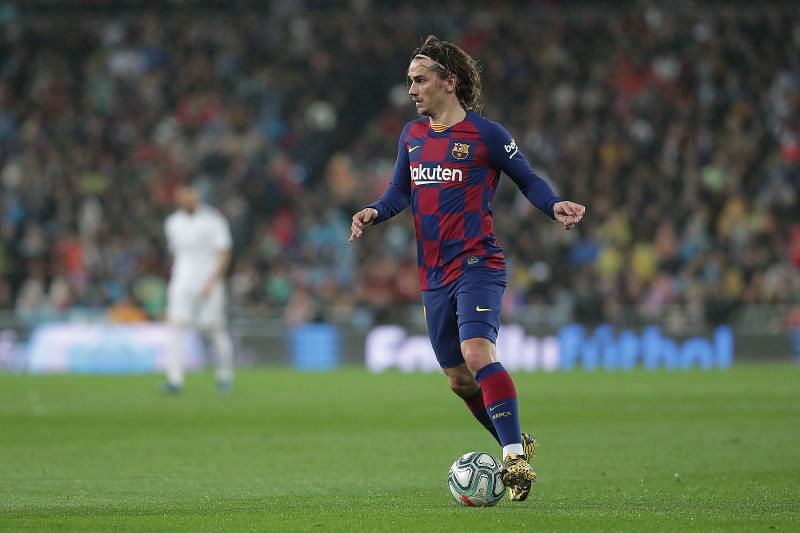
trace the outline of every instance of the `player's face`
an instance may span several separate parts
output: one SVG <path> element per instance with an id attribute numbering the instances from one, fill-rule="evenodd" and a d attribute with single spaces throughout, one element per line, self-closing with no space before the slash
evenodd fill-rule
<path id="1" fill-rule="evenodd" d="M 183 186 L 178 188 L 176 192 L 176 203 L 180 209 L 191 212 L 198 206 L 199 198 L 197 191 L 193 188 Z"/>
<path id="2" fill-rule="evenodd" d="M 447 80 L 441 78 L 435 67 L 435 63 L 430 58 L 414 58 L 410 64 L 408 71 L 409 94 L 415 103 L 418 113 L 428 116 L 436 116 L 443 108 L 448 96 L 447 85 Z"/>

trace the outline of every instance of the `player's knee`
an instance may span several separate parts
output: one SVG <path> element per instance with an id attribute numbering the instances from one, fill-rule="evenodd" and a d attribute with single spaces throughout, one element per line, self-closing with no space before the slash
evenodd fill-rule
<path id="1" fill-rule="evenodd" d="M 481 339 L 470 339 L 463 342 L 461 346 L 463 358 L 470 370 L 474 373 L 495 360 L 495 348 L 493 343 L 487 339 L 479 338 Z"/>

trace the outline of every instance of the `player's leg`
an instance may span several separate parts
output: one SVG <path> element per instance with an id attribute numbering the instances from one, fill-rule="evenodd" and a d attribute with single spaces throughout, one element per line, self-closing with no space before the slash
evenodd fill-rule
<path id="1" fill-rule="evenodd" d="M 214 344 L 216 356 L 216 379 L 218 387 L 221 392 L 228 392 L 232 386 L 234 374 L 234 352 L 232 339 L 227 329 L 221 328 L 212 331 L 212 339 Z"/>
<path id="2" fill-rule="evenodd" d="M 234 375 L 234 348 L 232 339 L 227 328 L 225 313 L 225 290 L 223 284 L 218 284 L 198 309 L 197 320 L 201 328 L 209 333 L 214 349 L 216 381 L 220 392 L 228 392 L 232 387 Z"/>
<path id="3" fill-rule="evenodd" d="M 184 349 L 184 343 L 188 328 L 184 323 L 174 322 L 170 322 L 170 341 L 168 347 L 166 362 L 166 382 L 162 390 L 168 393 L 176 393 L 180 391 L 184 384 L 184 369 L 183 365 Z"/>
<path id="4" fill-rule="evenodd" d="M 502 296 L 505 289 L 505 273 L 486 269 L 475 269 L 466 271 L 459 282 L 457 302 L 461 350 L 466 363 L 481 387 L 487 412 L 494 425 L 503 449 L 505 469 L 504 481 L 511 486 L 510 496 L 516 500 L 525 500 L 536 477 L 527 460 L 526 451 L 532 455 L 535 451 L 535 441 L 521 431 L 516 388 L 510 375 L 500 362 L 496 360 L 496 339 L 500 324 L 499 316 L 502 305 Z"/>
<path id="5" fill-rule="evenodd" d="M 516 389 L 510 375 L 500 362 L 496 361 L 494 342 L 484 337 L 473 337 L 462 341 L 462 352 L 468 366 L 472 369 L 476 369 L 476 380 L 481 386 L 487 411 L 495 428 L 502 446 L 503 465 L 503 481 L 509 489 L 509 497 L 515 501 L 522 501 L 527 498 L 537 475 L 530 466 L 530 458 L 535 452 L 535 440 L 520 430 L 520 425 Z M 477 334 L 480 328 L 474 323 L 472 328 L 462 328 L 466 335 Z"/>
<path id="6" fill-rule="evenodd" d="M 466 365 L 461 354 L 457 320 L 455 313 L 455 305 L 445 288 L 422 292 L 425 316 L 430 340 L 440 366 L 448 379 L 450 389 L 463 400 L 472 414 L 485 429 L 499 442 L 495 428 L 483 404 L 483 395 L 480 387 L 476 381 L 473 374 Z"/>
<path id="7" fill-rule="evenodd" d="M 484 337 L 471 337 L 461 342 L 461 348 L 467 365 L 475 374 L 476 381 L 480 386 L 483 392 L 483 399 L 486 410 L 498 434 L 500 442 L 503 447 L 503 457 L 513 454 L 523 455 L 517 397 L 516 391 L 512 378 L 500 362 L 496 361 L 495 343 Z M 474 322 L 471 327 L 462 328 L 469 335 L 480 334 L 476 330 L 481 329 Z M 488 334 L 484 330 L 481 334 Z"/>
<path id="8" fill-rule="evenodd" d="M 180 391 L 184 383 L 184 367 L 183 363 L 185 338 L 191 318 L 192 300 L 191 293 L 177 286 L 171 284 L 168 288 L 166 317 L 170 330 L 165 364 L 166 380 L 163 391 L 169 393 L 175 393 Z"/>
<path id="9" fill-rule="evenodd" d="M 499 443 L 501 442 L 496 429 L 485 407 L 483 393 L 473 374 L 469 369 L 465 362 L 455 367 L 449 368 L 443 368 L 443 372 L 447 375 L 451 390 L 459 396 L 465 403 L 472 414 L 478 421 L 494 438 Z"/>

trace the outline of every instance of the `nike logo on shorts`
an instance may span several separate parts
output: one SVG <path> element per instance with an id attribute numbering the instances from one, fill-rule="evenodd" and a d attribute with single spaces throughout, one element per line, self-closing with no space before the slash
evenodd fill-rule
<path id="1" fill-rule="evenodd" d="M 478 312 L 485 312 L 493 310 L 490 308 L 482 308 L 478 305 L 476 305 L 475 310 Z"/>

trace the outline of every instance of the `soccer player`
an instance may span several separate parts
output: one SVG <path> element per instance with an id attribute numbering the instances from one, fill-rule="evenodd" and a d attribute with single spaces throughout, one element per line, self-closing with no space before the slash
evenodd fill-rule
<path id="1" fill-rule="evenodd" d="M 232 241 L 228 222 L 217 209 L 200 202 L 198 191 L 192 185 L 182 185 L 176 189 L 176 202 L 178 209 L 165 220 L 165 232 L 168 246 L 174 257 L 167 295 L 167 321 L 172 327 L 172 340 L 167 360 L 165 393 L 178 393 L 184 384 L 183 353 L 183 343 L 188 328 L 193 327 L 202 333 L 210 336 L 215 347 L 217 385 L 220 392 L 228 392 L 232 385 L 234 371 L 233 360 L 233 344 L 227 329 L 225 310 L 226 300 L 225 277 L 230 259 Z"/>
<path id="2" fill-rule="evenodd" d="M 496 359 L 496 345 L 502 296 L 507 283 L 503 252 L 493 232 L 491 204 L 502 171 L 508 175 L 532 204 L 569 230 L 582 220 L 585 206 L 558 198 L 548 183 L 535 173 L 511 136 L 502 126 L 481 116 L 481 80 L 476 62 L 458 46 L 430 35 L 412 54 L 408 71 L 409 93 L 421 117 L 405 125 L 400 137 L 391 183 L 380 199 L 352 216 L 350 241 L 361 237 L 365 227 L 385 221 L 411 205 L 416 231 L 419 273 L 428 332 L 438 361 L 449 380 L 450 389 L 463 399 L 472 413 L 503 447 L 503 480 L 513 501 L 526 500 L 536 476 L 529 463 L 536 450 L 536 440 L 521 432 L 516 391 L 511 376 Z"/>

